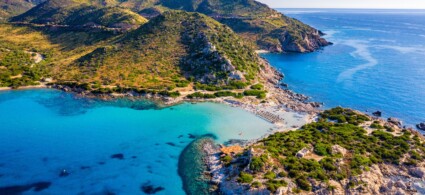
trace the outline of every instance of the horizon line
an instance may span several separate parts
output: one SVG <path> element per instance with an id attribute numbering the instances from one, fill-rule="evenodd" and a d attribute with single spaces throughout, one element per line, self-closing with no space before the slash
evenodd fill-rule
<path id="1" fill-rule="evenodd" d="M 281 7 L 272 7 L 270 8 L 277 9 L 353 9 L 366 10 L 370 9 L 381 10 L 424 10 L 425 12 L 425 8 L 348 8 L 344 7 L 338 8 L 337 7 L 331 8 L 333 7 L 329 8 L 308 7 L 303 7 L 305 8 L 299 7 L 285 7 L 287 8 Z"/>

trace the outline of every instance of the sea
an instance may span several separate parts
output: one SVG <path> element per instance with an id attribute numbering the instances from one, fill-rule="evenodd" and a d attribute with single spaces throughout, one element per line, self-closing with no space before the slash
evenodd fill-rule
<path id="1" fill-rule="evenodd" d="M 250 113 L 238 108 L 216 103 L 185 103 L 165 108 L 159 106 L 153 102 L 122 99 L 110 102 L 81 98 L 65 92 L 49 89 L 4 91 L 0 92 L 0 194 L 137 194 L 185 194 L 183 181 L 179 175 L 179 170 L 188 170 L 199 171 L 198 162 L 187 160 L 192 155 L 199 159 L 195 149 L 198 140 L 210 138 L 222 144 L 232 139 L 250 140 L 259 138 L 271 131 L 272 125 Z M 285 74 L 284 82 L 289 84 L 289 89 L 310 96 L 312 101 L 324 102 L 324 108 L 342 106 L 370 112 L 378 110 L 382 111 L 385 117 L 393 116 L 401 119 L 410 126 L 425 119 L 425 11 L 417 10 L 334 10 L 278 9 L 286 14 L 321 30 L 328 35 L 324 37 L 335 44 L 317 52 L 306 54 L 263 54 L 270 63 Z M 190 178 L 198 172 L 184 174 L 186 178 Z M 178 162 L 183 152 L 186 160 Z"/>
<path id="2" fill-rule="evenodd" d="M 324 48 L 317 52 L 305 54 L 266 54 L 262 55 L 274 66 L 285 74 L 283 82 L 287 83 L 291 90 L 311 97 L 311 100 L 324 103 L 324 108 L 330 108 L 338 106 L 348 107 L 370 113 L 381 110 L 383 117 L 397 117 L 404 121 L 405 125 L 414 127 L 417 123 L 425 121 L 425 10 L 375 10 L 353 9 L 277 9 L 280 11 L 326 33 L 325 38 L 335 44 Z"/>
<path id="3" fill-rule="evenodd" d="M 185 194 L 182 181 L 178 173 L 179 156 L 188 145 L 197 139 L 208 135 L 214 138 L 216 142 L 222 144 L 232 139 L 247 140 L 257 139 L 269 132 L 273 125 L 242 109 L 215 103 L 201 103 L 197 104 L 185 103 L 171 107 L 162 108 L 150 101 L 133 101 L 122 99 L 111 102 L 80 98 L 72 94 L 50 89 L 37 89 L 0 92 L 0 194 L 92 194 L 142 194 L 146 193 L 167 194 Z M 196 166 L 195 162 L 190 161 L 186 164 Z M 193 171 L 197 171 L 193 166 Z"/>

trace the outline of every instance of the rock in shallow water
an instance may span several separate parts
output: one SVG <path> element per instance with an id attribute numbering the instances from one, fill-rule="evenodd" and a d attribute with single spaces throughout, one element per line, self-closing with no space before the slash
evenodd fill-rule
<path id="1" fill-rule="evenodd" d="M 171 142 L 167 142 L 166 144 L 172 146 L 176 146 L 176 144 Z"/>
<path id="2" fill-rule="evenodd" d="M 372 113 L 373 115 L 373 116 L 377 117 L 381 117 L 382 116 L 382 112 L 381 111 L 377 111 Z"/>
<path id="3" fill-rule="evenodd" d="M 124 159 L 124 155 L 120 153 L 119 154 L 115 154 L 111 155 L 111 158 L 116 159 L 123 160 Z"/>
<path id="4" fill-rule="evenodd" d="M 16 195 L 21 194 L 32 189 L 35 192 L 39 192 L 44 190 L 50 187 L 51 183 L 52 182 L 39 182 L 35 183 L 26 185 L 20 185 L 12 186 L 0 187 L 0 194 L 5 195 Z"/>
<path id="5" fill-rule="evenodd" d="M 154 194 L 161 191 L 165 189 L 164 187 L 158 186 L 157 187 L 150 184 L 150 182 L 148 182 L 141 185 L 141 191 L 142 191 L 147 194 Z"/>
<path id="6" fill-rule="evenodd" d="M 69 175 L 70 173 L 65 169 L 64 169 L 60 172 L 59 176 L 61 177 L 65 177 Z"/>
<path id="7" fill-rule="evenodd" d="M 416 125 L 418 129 L 423 130 L 425 131 L 425 122 L 423 122 L 421 123 Z"/>

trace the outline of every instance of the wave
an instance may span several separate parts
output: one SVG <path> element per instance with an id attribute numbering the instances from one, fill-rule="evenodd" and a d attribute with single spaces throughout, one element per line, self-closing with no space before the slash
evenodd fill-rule
<path id="1" fill-rule="evenodd" d="M 378 64 L 378 60 L 374 58 L 369 50 L 368 42 L 366 41 L 354 40 L 348 40 L 341 43 L 357 49 L 353 52 L 349 54 L 356 58 L 361 58 L 366 61 L 367 61 L 367 63 L 361 64 L 353 68 L 348 69 L 344 71 L 338 75 L 337 80 L 338 83 L 346 81 L 352 79 L 353 75 L 359 71 L 375 66 Z"/>
<path id="2" fill-rule="evenodd" d="M 325 34 L 324 38 L 329 39 L 333 38 L 334 35 L 338 33 L 340 33 L 340 31 L 334 30 L 327 30 L 324 32 Z"/>
<path id="3" fill-rule="evenodd" d="M 404 54 L 411 53 L 417 53 L 421 54 L 425 53 L 425 49 L 420 46 L 416 46 L 406 47 L 401 46 L 385 45 L 379 45 L 377 46 L 378 48 L 389 49 L 394 50 Z"/>

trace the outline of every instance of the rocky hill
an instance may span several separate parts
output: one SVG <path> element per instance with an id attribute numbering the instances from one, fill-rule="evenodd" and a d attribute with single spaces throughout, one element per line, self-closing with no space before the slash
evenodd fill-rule
<path id="1" fill-rule="evenodd" d="M 87 12 L 87 10 L 80 10 L 76 8 L 82 4 L 86 6 L 105 7 L 109 7 L 118 6 L 138 13 L 149 18 L 155 17 L 161 13 L 170 9 L 175 9 L 202 13 L 207 15 L 230 27 L 254 47 L 258 49 L 263 49 L 274 52 L 311 52 L 324 46 L 331 44 L 321 37 L 323 34 L 319 31 L 295 19 L 286 16 L 270 8 L 266 5 L 253 0 L 236 0 L 232 1 L 224 0 L 131 0 L 124 1 L 112 0 L 107 1 L 103 0 L 49 0 L 49 1 L 12 20 L 39 23 L 66 23 L 66 18 L 68 14 L 83 12 Z M 57 9 L 58 5 L 61 9 Z"/>
<path id="2" fill-rule="evenodd" d="M 44 78 L 50 78 L 57 83 L 77 83 L 85 89 L 111 89 L 117 86 L 126 88 L 172 90 L 176 87 L 198 89 L 209 91 L 219 91 L 225 89 L 247 89 L 246 94 L 264 98 L 266 94 L 262 88 L 249 89 L 248 85 L 253 85 L 260 80 L 269 80 L 258 76 L 258 72 L 264 71 L 264 62 L 253 50 L 258 49 L 265 49 L 278 52 L 309 52 L 329 44 L 320 37 L 320 32 L 296 20 L 287 17 L 261 3 L 251 0 L 186 0 L 182 1 L 168 0 L 44 0 L 29 1 L 31 9 L 24 13 L 9 19 L 9 24 L 0 24 L 0 30 L 3 34 L 0 38 L 0 60 L 4 65 L 0 67 L 0 86 L 15 87 L 37 83 Z M 205 97 L 210 98 L 225 95 L 240 97 L 243 90 L 216 94 L 207 93 L 194 95 L 190 98 Z M 44 57 L 40 64 L 27 64 L 28 53 L 32 55 L 38 55 Z M 13 64 L 5 64 L 6 56 L 10 56 L 20 55 Z M 34 74 L 35 67 L 40 68 Z M 19 66 L 25 63 L 29 66 Z M 14 71 L 18 66 L 20 71 Z"/>
<path id="3" fill-rule="evenodd" d="M 167 7 L 174 9 L 182 9 L 188 11 L 194 11 L 202 13 L 214 18 L 220 22 L 230 26 L 232 29 L 259 49 L 263 49 L 275 52 L 310 52 L 327 45 L 331 44 L 321 37 L 323 34 L 319 31 L 295 19 L 286 16 L 270 8 L 266 5 L 253 0 L 235 0 L 231 1 L 225 0 L 187 0 L 183 1 L 173 0 L 163 0 L 162 4 Z"/>
<path id="4" fill-rule="evenodd" d="M 220 178 L 219 191 L 225 194 L 243 194 L 250 193 L 273 194 L 418 194 L 424 193 L 425 165 L 424 157 L 425 153 L 425 138 L 416 131 L 401 128 L 398 123 L 392 120 L 388 122 L 372 118 L 352 110 L 340 108 L 336 108 L 322 113 L 317 122 L 305 125 L 300 130 L 278 133 L 274 134 L 249 146 L 243 154 L 223 155 L 221 158 L 224 165 L 221 171 L 215 171 L 214 178 Z"/>
<path id="5" fill-rule="evenodd" d="M 84 82 L 98 82 L 112 84 L 123 84 L 127 86 L 150 87 L 170 87 L 184 80 L 188 80 L 217 85 L 226 85 L 235 80 L 240 81 L 253 81 L 260 69 L 259 56 L 247 45 L 229 28 L 202 14 L 179 11 L 169 11 L 151 20 L 146 24 L 107 47 L 99 48 L 79 59 L 75 66 L 81 74 L 89 75 L 87 79 L 83 79 Z"/>
<path id="6" fill-rule="evenodd" d="M 142 24 L 147 22 L 147 20 L 138 14 L 126 9 L 118 7 L 109 7 L 95 6 L 96 4 L 89 2 L 85 2 L 73 0 L 50 0 L 40 4 L 21 15 L 12 18 L 11 21 L 15 22 L 37 24 L 42 24 L 66 26 L 77 27 L 95 27 L 118 28 L 127 30 L 132 28 L 136 28 Z"/>
<path id="7" fill-rule="evenodd" d="M 24 0 L 3 0 L 1 1 L 0 2 L 0 21 L 5 20 L 10 17 L 13 16 L 15 16 L 23 13 L 27 11 L 39 3 L 40 3 L 40 1 Z"/>

